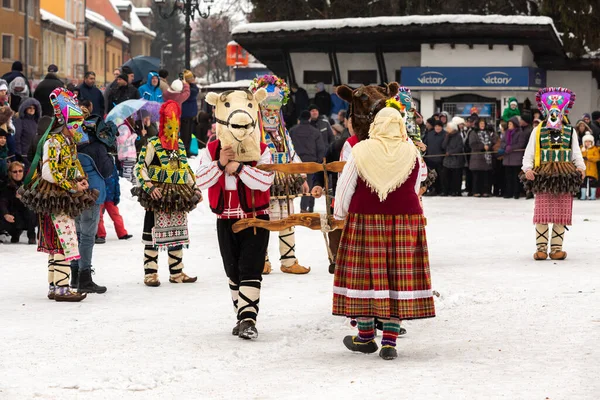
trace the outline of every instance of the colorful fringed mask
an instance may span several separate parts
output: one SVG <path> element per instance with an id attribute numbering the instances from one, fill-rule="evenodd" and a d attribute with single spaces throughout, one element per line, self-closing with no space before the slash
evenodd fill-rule
<path id="1" fill-rule="evenodd" d="M 159 138 L 164 149 L 169 150 L 177 150 L 179 147 L 179 137 L 180 125 L 181 107 L 174 101 L 170 100 L 164 103 L 163 103 L 160 109 L 160 121 Z"/>
<path id="2" fill-rule="evenodd" d="M 559 87 L 549 87 L 540 89 L 536 96 L 538 107 L 544 113 L 546 120 L 546 129 L 562 130 L 563 124 L 563 120 L 569 112 L 569 110 L 573 107 L 575 99 L 575 95 L 570 89 Z"/>
<path id="3" fill-rule="evenodd" d="M 259 78 L 255 78 L 249 88 L 254 94 L 258 89 L 263 88 L 267 91 L 267 96 L 260 104 L 263 125 L 265 129 L 270 130 L 277 129 L 282 122 L 281 119 L 281 107 L 288 102 L 290 90 L 284 80 L 274 75 L 265 75 Z"/>
<path id="4" fill-rule="evenodd" d="M 400 113 L 405 113 L 406 111 L 411 109 L 414 108 L 412 100 L 412 95 L 410 89 L 406 87 L 402 86 L 399 88 L 399 92 L 395 97 L 396 100 L 399 101 L 402 106 L 402 110 L 398 110 L 402 112 Z"/>
<path id="5" fill-rule="evenodd" d="M 54 112 L 56 128 L 65 127 L 72 134 L 74 139 L 77 144 L 89 143 L 89 137 L 83 128 L 84 118 L 83 112 L 79 106 L 76 98 L 74 94 L 65 88 L 57 88 L 49 96 Z"/>

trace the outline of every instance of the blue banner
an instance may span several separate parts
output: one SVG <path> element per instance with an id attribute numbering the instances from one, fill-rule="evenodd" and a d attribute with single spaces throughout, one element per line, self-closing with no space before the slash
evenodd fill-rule
<path id="1" fill-rule="evenodd" d="M 461 89 L 479 89 L 496 90 L 500 89 L 521 90 L 535 90 L 546 86 L 546 71 L 538 68 L 517 67 L 404 67 L 401 70 L 401 84 L 412 89 L 440 89 L 444 90 Z"/>

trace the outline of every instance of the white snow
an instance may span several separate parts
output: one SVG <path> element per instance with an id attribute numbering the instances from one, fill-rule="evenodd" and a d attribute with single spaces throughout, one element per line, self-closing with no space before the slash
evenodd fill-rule
<path id="1" fill-rule="evenodd" d="M 519 200 L 460 198 L 425 198 L 433 286 L 442 296 L 436 299 L 437 318 L 403 323 L 409 333 L 398 340 L 399 359 L 385 362 L 376 355 L 350 354 L 340 340 L 354 331 L 345 319 L 331 316 L 332 276 L 328 274 L 326 252 L 321 233 L 297 227 L 297 254 L 301 262 L 314 268 L 305 276 L 284 275 L 278 269 L 264 277 L 256 342 L 246 342 L 231 335 L 234 318 L 215 231 L 215 218 L 204 203 L 189 215 L 192 247 L 183 254 L 187 274 L 200 276 L 198 283 L 180 286 L 169 284 L 165 253 L 160 253 L 160 274 L 163 284 L 158 289 L 143 286 L 141 227 L 144 211 L 128 195 L 130 185 L 122 180 L 121 211 L 133 240 L 118 241 L 109 221 L 107 243 L 94 248 L 95 281 L 108 287 L 105 295 L 91 295 L 79 304 L 56 303 L 46 299 L 46 257 L 27 245 L 0 245 L 0 282 L 4 283 L 0 295 L 0 399 L 28 399 L 353 399 L 378 398 L 427 399 L 594 399 L 598 394 L 600 314 L 598 251 L 600 220 L 597 202 L 575 202 L 574 225 L 566 235 L 567 261 L 533 262 L 532 201 Z M 277 235 L 271 234 L 270 258 L 277 260 Z M 323 201 L 319 199 L 317 209 L 324 210 Z"/>
<path id="2" fill-rule="evenodd" d="M 462 15 L 442 14 L 438 15 L 389 16 L 383 17 L 309 20 L 289 21 L 280 21 L 242 24 L 237 26 L 233 29 L 232 34 L 273 32 L 282 31 L 301 31 L 325 29 L 358 28 L 381 26 L 422 25 L 447 23 L 456 24 L 482 24 L 501 25 L 505 24 L 512 25 L 551 25 L 558 38 L 558 33 L 550 17 L 502 15 Z"/>
<path id="3" fill-rule="evenodd" d="M 230 81 L 220 82 L 202 86 L 202 89 L 227 89 L 248 88 L 252 84 L 253 80 L 239 80 L 237 81 Z"/>
<path id="4" fill-rule="evenodd" d="M 125 36 L 121 29 L 115 27 L 108 21 L 107 21 L 105 17 L 87 8 L 85 12 L 86 19 L 93 23 L 100 25 L 104 29 L 112 31 L 114 38 L 123 42 L 124 43 L 129 43 L 129 39 Z"/>
<path id="5" fill-rule="evenodd" d="M 76 26 L 62 18 L 61 18 L 50 12 L 40 8 L 40 15 L 42 21 L 47 21 L 63 28 L 72 31 L 76 31 Z"/>
<path id="6" fill-rule="evenodd" d="M 144 33 L 152 37 L 156 37 L 156 33 L 150 29 L 145 26 L 140 19 L 138 15 L 148 15 L 148 8 L 139 8 L 135 7 L 131 1 L 127 0 L 109 0 L 117 12 L 120 9 L 130 9 L 129 15 L 130 21 L 122 20 L 125 28 L 133 30 L 135 32 L 139 32 Z"/>

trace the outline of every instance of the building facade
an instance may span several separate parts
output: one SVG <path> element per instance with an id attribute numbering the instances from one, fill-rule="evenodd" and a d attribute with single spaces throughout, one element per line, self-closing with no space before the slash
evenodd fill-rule
<path id="1" fill-rule="evenodd" d="M 141 8 L 135 6 L 130 0 L 110 0 L 114 7 L 116 8 L 123 23 L 123 31 L 129 40 L 129 45 L 127 49 L 127 57 L 131 58 L 142 55 L 150 55 L 151 47 L 152 42 L 156 36 L 155 32 L 148 28 L 151 24 L 152 12 L 151 8 L 145 7 Z"/>
<path id="2" fill-rule="evenodd" d="M 39 80 L 42 76 L 45 70 L 41 65 L 42 59 L 41 55 L 42 43 L 42 24 L 40 12 L 39 0 L 0 0 L 0 32 L 1 36 L 0 49 L 0 71 L 2 74 L 11 70 L 12 65 L 14 61 L 21 61 L 24 65 L 28 64 L 23 72 L 33 81 Z M 28 44 L 28 58 L 25 54 L 25 22 L 26 8 L 24 7 L 28 7 L 28 20 L 27 24 L 28 32 L 27 36 Z"/>

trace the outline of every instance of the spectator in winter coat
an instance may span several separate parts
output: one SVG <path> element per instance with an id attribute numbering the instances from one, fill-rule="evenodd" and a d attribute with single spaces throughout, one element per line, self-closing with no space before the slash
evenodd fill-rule
<path id="1" fill-rule="evenodd" d="M 307 110 L 310 104 L 308 94 L 305 89 L 301 88 L 295 83 L 291 85 L 292 98 L 296 107 L 296 113 L 299 115 L 302 111 Z"/>
<path id="2" fill-rule="evenodd" d="M 309 121 L 311 113 L 305 110 L 300 114 L 299 123 L 290 130 L 290 135 L 297 154 L 303 162 L 322 162 L 326 152 L 326 148 L 323 142 L 322 136 L 318 129 L 312 126 Z M 314 208 L 314 197 L 301 197 L 301 212 L 313 212 Z M 307 181 L 311 190 L 313 181 L 312 175 L 307 175 Z"/>
<path id="3" fill-rule="evenodd" d="M 192 72 L 188 70 L 184 70 L 184 81 L 189 85 L 190 95 L 182 104 L 181 120 L 180 137 L 184 144 L 186 151 L 186 155 L 191 156 L 190 147 L 192 136 L 194 133 L 194 119 L 198 113 L 198 105 L 197 100 L 199 92 L 199 89 L 195 82 L 195 77 Z"/>
<path id="4" fill-rule="evenodd" d="M 450 120 L 450 116 L 448 112 L 444 111 L 439 114 L 439 119 L 442 123 L 445 130 L 446 129 L 446 125 Z"/>
<path id="5" fill-rule="evenodd" d="M 579 120 L 576 125 L 575 130 L 577 134 L 579 142 L 580 143 L 582 143 L 582 139 L 584 135 L 585 135 L 589 132 L 591 134 L 592 134 L 592 130 L 590 126 L 583 120 Z"/>
<path id="6" fill-rule="evenodd" d="M 140 86 L 138 90 L 141 98 L 145 100 L 163 103 L 163 94 L 161 89 L 159 85 L 160 81 L 158 73 L 154 71 L 148 73 L 146 84 Z"/>
<path id="7" fill-rule="evenodd" d="M 520 116 L 520 111 L 518 107 L 518 102 L 516 98 L 514 97 L 510 97 L 508 101 L 509 101 L 509 105 L 503 110 L 502 119 L 506 122 L 507 122 L 512 118 L 516 116 Z"/>
<path id="8" fill-rule="evenodd" d="M 445 152 L 445 156 L 443 162 L 443 176 L 448 188 L 448 194 L 451 196 L 461 196 L 462 173 L 465 161 L 464 155 L 456 155 L 464 152 L 464 144 L 460 133 L 457 126 L 452 121 L 446 124 L 447 132 L 442 143 L 442 148 Z"/>
<path id="9" fill-rule="evenodd" d="M 0 78 L 6 81 L 8 86 L 15 78 L 20 77 L 24 79 L 28 88 L 28 92 L 31 93 L 31 89 L 30 84 L 26 77 L 23 73 L 23 66 L 21 61 L 15 61 L 12 65 L 11 71 L 6 73 Z"/>
<path id="10" fill-rule="evenodd" d="M 181 108 L 183 103 L 190 97 L 190 85 L 186 82 L 182 82 L 184 81 L 178 79 L 173 81 L 170 88 L 163 94 L 164 102 L 172 100 L 178 103 Z"/>
<path id="11" fill-rule="evenodd" d="M 46 132 L 48 128 L 52 122 L 52 117 L 46 116 L 41 116 L 37 124 L 36 134 L 27 150 L 27 158 L 29 162 L 33 162 L 33 160 L 36 154 L 38 144 Z"/>
<path id="12" fill-rule="evenodd" d="M 78 88 L 79 93 L 78 98 L 79 101 L 88 100 L 92 103 L 94 112 L 94 114 L 103 117 L 105 114 L 105 103 L 104 98 L 102 93 L 96 86 L 96 76 L 94 72 L 89 71 L 84 74 L 84 81 Z"/>
<path id="13" fill-rule="evenodd" d="M 147 111 L 142 110 L 142 120 L 139 124 L 138 129 L 136 129 L 138 136 L 135 142 L 136 154 L 136 160 L 141 150 L 147 143 L 149 139 L 158 135 L 158 131 L 155 125 L 151 122 L 151 118 Z"/>
<path id="14" fill-rule="evenodd" d="M 519 199 L 521 190 L 521 185 L 519 177 L 519 173 L 521 170 L 524 152 L 527 145 L 526 136 L 520 127 L 519 118 L 515 116 L 508 121 L 507 130 L 502 140 L 499 153 L 503 155 L 503 163 L 505 174 L 504 199 L 512 198 Z"/>
<path id="15" fill-rule="evenodd" d="M 332 129 L 327 116 L 322 114 L 319 109 L 317 105 L 312 105 L 309 107 L 310 117 L 310 124 L 314 127 L 321 133 L 325 147 L 328 148 L 335 139 Z"/>
<path id="16" fill-rule="evenodd" d="M 339 122 L 339 112 L 343 110 L 348 110 L 349 106 L 349 104 L 338 96 L 336 92 L 336 88 L 334 87 L 333 94 L 332 92 L 330 96 L 331 98 L 331 118 L 333 119 L 337 122 Z"/>
<path id="17" fill-rule="evenodd" d="M 491 173 L 493 166 L 492 146 L 497 140 L 496 135 L 492 132 L 488 131 L 485 119 L 479 119 L 478 126 L 469 133 L 469 145 L 472 152 L 482 154 L 472 154 L 469 163 L 469 167 L 473 176 L 473 197 L 489 197 L 491 194 Z"/>
<path id="18" fill-rule="evenodd" d="M 50 94 L 57 88 L 65 86 L 64 82 L 57 77 L 58 69 L 56 65 L 53 64 L 48 67 L 48 73 L 38 85 L 34 92 L 33 97 L 40 102 L 42 109 L 42 115 L 54 116 L 54 110 L 49 98 Z"/>
<path id="19" fill-rule="evenodd" d="M 0 182 L 5 182 L 7 178 L 8 172 L 8 167 L 11 162 L 15 161 L 15 155 L 14 151 L 10 148 L 8 144 L 8 140 L 9 134 L 6 129 L 0 127 Z"/>
<path id="20" fill-rule="evenodd" d="M 119 175 L 116 166 L 114 166 L 112 175 L 109 178 L 105 179 L 106 191 L 106 196 L 105 201 L 100 208 L 100 217 L 97 232 L 97 236 L 95 240 L 95 244 L 104 244 L 106 241 L 106 230 L 104 224 L 104 211 L 106 210 L 113 222 L 116 233 L 119 240 L 129 240 L 132 236 L 127 231 L 124 225 L 124 222 L 119 210 L 118 205 L 120 201 L 120 192 Z"/>
<path id="21" fill-rule="evenodd" d="M 320 82 L 316 84 L 317 92 L 315 95 L 314 102 L 318 109 L 321 115 L 325 115 L 327 120 L 331 114 L 332 107 L 331 100 L 331 96 L 325 89 L 324 83 Z"/>
<path id="22" fill-rule="evenodd" d="M 27 170 L 28 170 L 32 160 L 28 158 L 28 153 L 37 133 L 38 127 L 38 122 L 41 117 L 41 105 L 35 98 L 27 98 L 22 102 L 18 112 L 18 118 L 14 118 L 15 132 L 15 150 L 16 154 L 20 154 Z"/>
<path id="23" fill-rule="evenodd" d="M 9 85 L 9 94 L 10 92 L 9 100 L 12 110 L 18 113 L 21 102 L 29 97 L 30 93 L 25 79 L 21 77 L 16 77 Z"/>
<path id="24" fill-rule="evenodd" d="M 11 243 L 18 243 L 22 232 L 26 230 L 29 244 L 36 244 L 36 235 L 35 233 L 36 219 L 35 213 L 28 209 L 20 200 L 21 196 L 17 194 L 17 191 L 23 183 L 26 170 L 22 163 L 17 161 L 11 163 L 8 170 L 8 175 L 7 184 L 0 191 L 0 232 L 6 231 L 11 238 Z"/>
<path id="25" fill-rule="evenodd" d="M 106 112 L 108 113 L 117 105 L 127 100 L 134 99 L 139 99 L 140 97 L 138 90 L 135 87 L 128 83 L 128 76 L 125 74 L 121 74 L 117 79 L 117 84 L 110 91 L 108 98 L 108 106 Z"/>
<path id="26" fill-rule="evenodd" d="M 586 164 L 585 177 L 581 190 L 581 200 L 588 198 L 591 200 L 596 200 L 596 195 L 598 180 L 598 168 L 597 163 L 600 162 L 600 148 L 595 145 L 593 136 L 589 132 L 581 139 L 582 147 L 581 145 L 582 156 Z"/>
<path id="27" fill-rule="evenodd" d="M 443 129 L 443 123 L 439 120 L 432 120 L 433 129 L 426 134 L 422 139 L 427 148 L 425 161 L 429 169 L 436 171 L 438 177 L 428 195 L 447 195 L 447 187 L 443 175 L 443 157 L 445 153 L 442 146 L 446 133 Z"/>
<path id="28" fill-rule="evenodd" d="M 210 114 L 204 111 L 200 111 L 197 115 L 196 120 L 196 136 L 198 141 L 199 149 L 206 147 L 206 143 L 208 143 L 208 133 L 210 130 L 211 125 L 210 118 Z"/>
<path id="29" fill-rule="evenodd" d="M 532 119 L 531 113 L 528 111 L 524 111 L 520 118 L 519 119 L 519 123 L 521 128 L 525 135 L 526 139 L 526 143 L 528 143 L 533 130 Z"/>
<path id="30" fill-rule="evenodd" d="M 129 119 L 123 124 L 118 127 L 119 136 L 117 138 L 118 159 L 122 163 L 123 171 L 123 177 L 134 184 L 136 183 L 136 179 L 133 170 L 137 160 L 137 156 L 135 144 L 138 136 L 133 127 L 132 121 Z"/>
<path id="31" fill-rule="evenodd" d="M 600 142 L 600 111 L 593 111 L 591 115 L 591 121 L 589 125 L 592 131 L 592 134 L 597 143 Z"/>
<path id="32" fill-rule="evenodd" d="M 169 73 L 168 71 L 164 69 L 160 69 L 158 72 L 160 80 L 159 84 L 160 88 L 163 93 L 167 92 L 170 86 L 167 80 Z"/>

